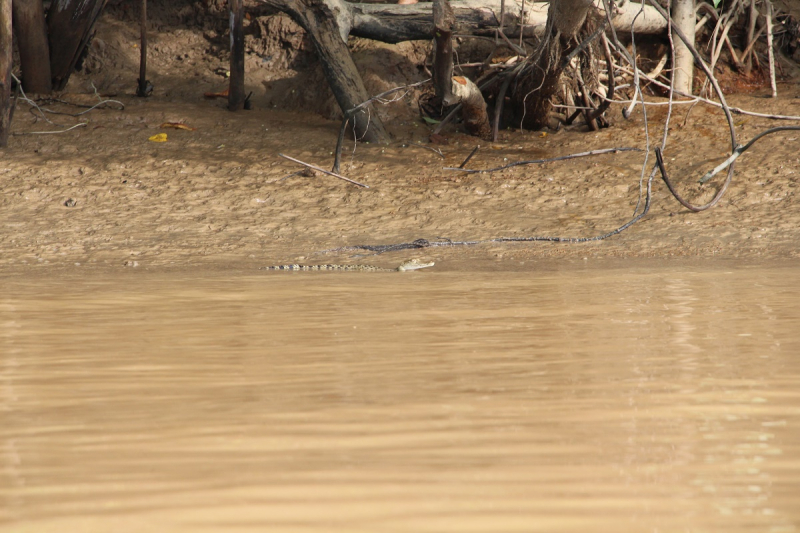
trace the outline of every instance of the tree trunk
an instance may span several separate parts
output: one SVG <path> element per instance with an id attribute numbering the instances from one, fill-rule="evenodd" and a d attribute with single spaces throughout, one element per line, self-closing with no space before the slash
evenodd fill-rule
<path id="1" fill-rule="evenodd" d="M 448 0 L 433 0 L 433 7 L 434 35 L 435 46 L 433 78 L 436 100 L 445 106 L 453 105 L 453 97 L 451 88 L 453 73 L 453 60 L 452 31 L 455 25 L 455 15 Z"/>
<path id="2" fill-rule="evenodd" d="M 147 34 L 147 0 L 140 0 L 140 60 L 139 77 L 137 80 L 137 86 L 136 97 L 148 97 L 152 92 L 152 87 L 147 79 L 147 51 L 148 47 Z"/>
<path id="3" fill-rule="evenodd" d="M 53 89 L 59 91 L 64 89 L 75 66 L 91 36 L 94 25 L 107 0 L 58 0 L 52 2 L 47 15 L 47 25 L 50 38 L 50 60 Z"/>
<path id="4" fill-rule="evenodd" d="M 674 55 L 674 70 L 673 79 L 674 89 L 688 94 L 692 93 L 694 58 L 688 47 L 675 35 L 673 29 Z M 685 36 L 693 38 L 695 34 L 695 0 L 673 0 L 671 14 L 674 24 L 681 29 Z"/>
<path id="5" fill-rule="evenodd" d="M 11 92 L 12 46 L 12 0 L 0 0 L 0 148 L 5 148 L 7 144 L 11 119 Z"/>
<path id="6" fill-rule="evenodd" d="M 470 134 L 486 139 L 491 139 L 491 128 L 488 116 L 486 103 L 480 90 L 471 80 L 461 77 L 453 77 L 453 60 L 452 33 L 455 27 L 455 15 L 449 0 L 433 0 L 434 37 L 435 45 L 433 81 L 435 89 L 435 96 L 432 103 L 443 109 L 461 102 L 461 112 L 465 127 Z"/>
<path id="7" fill-rule="evenodd" d="M 469 134 L 487 140 L 492 140 L 492 129 L 487 110 L 487 105 L 480 90 L 476 84 L 467 78 L 457 76 L 452 79 L 452 91 L 454 96 L 462 106 L 462 110 L 463 124 Z"/>
<path id="8" fill-rule="evenodd" d="M 520 120 L 520 125 L 526 128 L 536 130 L 547 125 L 550 111 L 552 107 L 551 98 L 557 90 L 561 75 L 565 67 L 564 60 L 579 43 L 578 35 L 585 22 L 592 5 L 592 0 L 552 0 L 547 17 L 551 19 L 549 35 L 545 36 L 540 48 L 533 60 L 535 64 L 521 79 L 512 97 L 512 108 L 516 120 Z"/>
<path id="9" fill-rule="evenodd" d="M 41 0 L 12 0 L 13 26 L 19 50 L 23 89 L 29 93 L 47 94 L 52 91 L 48 41 L 43 5 Z"/>
<path id="10" fill-rule="evenodd" d="M 228 101 L 228 109 L 231 111 L 241 110 L 244 106 L 245 96 L 245 91 L 244 82 L 245 78 L 244 51 L 244 34 L 243 25 L 244 13 L 243 0 L 229 0 L 230 20 L 229 24 L 230 36 L 230 71 Z"/>
<path id="11" fill-rule="evenodd" d="M 342 0 L 262 0 L 267 4 L 286 13 L 305 30 L 313 42 L 329 84 L 336 99 L 344 113 L 368 100 L 369 96 L 348 49 L 346 40 L 350 30 L 351 13 L 346 3 Z M 370 107 L 357 112 L 354 117 L 356 138 L 370 142 L 381 142 L 389 140 L 389 136 L 376 112 Z"/>

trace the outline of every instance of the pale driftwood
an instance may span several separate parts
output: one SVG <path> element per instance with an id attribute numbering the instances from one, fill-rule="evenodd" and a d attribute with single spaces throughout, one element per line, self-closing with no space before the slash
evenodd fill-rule
<path id="1" fill-rule="evenodd" d="M 434 38 L 432 4 L 428 2 L 406 5 L 392 4 L 349 3 L 342 0 L 324 0 L 338 23 L 343 39 L 350 35 L 391 43 L 413 40 L 426 40 Z M 520 18 L 522 0 L 460 0 L 452 5 L 459 33 L 494 36 L 496 31 L 502 27 L 506 36 L 518 36 L 522 27 L 526 36 L 541 35 L 546 23 L 549 2 L 525 2 L 524 18 Z M 613 19 L 614 29 L 624 32 L 633 31 L 640 34 L 662 34 L 666 29 L 666 21 L 651 6 L 633 2 L 629 2 L 617 10 Z M 258 0 L 262 4 L 268 5 L 275 10 L 282 11 L 283 0 Z M 602 0 L 595 0 L 594 5 L 603 13 Z M 500 25 L 501 6 L 505 2 L 502 26 Z"/>

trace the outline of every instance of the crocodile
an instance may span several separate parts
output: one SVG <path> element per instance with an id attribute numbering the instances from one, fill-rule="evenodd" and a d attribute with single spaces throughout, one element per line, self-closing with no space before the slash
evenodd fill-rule
<path id="1" fill-rule="evenodd" d="M 384 268 L 371 265 L 358 264 L 348 265 L 337 264 L 307 265 L 293 264 L 262 267 L 259 270 L 280 270 L 303 271 L 357 271 L 380 272 L 397 272 L 417 270 L 434 266 L 435 262 L 423 262 L 416 259 L 412 259 L 404 262 L 395 268 Z"/>

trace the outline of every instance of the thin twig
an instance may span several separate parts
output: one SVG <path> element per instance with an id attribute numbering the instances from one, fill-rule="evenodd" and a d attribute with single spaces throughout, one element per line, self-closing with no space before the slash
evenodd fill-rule
<path id="1" fill-rule="evenodd" d="M 796 130 L 800 130 L 800 126 L 782 126 L 780 127 L 772 128 L 760 133 L 744 145 L 740 145 L 734 150 L 732 155 L 715 168 L 704 175 L 699 181 L 700 184 L 703 184 L 709 180 L 715 175 L 729 166 L 745 151 L 751 147 L 754 143 L 764 136 L 781 131 Z"/>
<path id="2" fill-rule="evenodd" d="M 588 114 L 587 119 L 594 122 L 609 108 L 614 97 L 615 87 L 614 64 L 608 40 L 605 34 L 603 34 L 602 39 L 607 66 L 608 76 L 608 82 L 606 94 L 608 98 L 603 99 L 603 100 L 596 110 L 593 111 Z"/>
<path id="3" fill-rule="evenodd" d="M 692 212 L 699 212 L 704 211 L 716 205 L 730 184 L 732 172 L 729 165 L 729 172 L 728 177 L 712 200 L 706 204 L 699 206 L 693 204 L 683 198 L 671 182 L 668 176 L 664 164 L 660 146 L 655 148 L 657 166 L 661 173 L 662 178 L 669 190 L 678 202 Z M 730 165 L 734 164 L 731 161 Z"/>
<path id="4" fill-rule="evenodd" d="M 603 33 L 608 22 L 606 18 L 599 26 L 596 30 L 585 39 L 573 50 L 565 57 L 561 64 L 562 69 L 566 67 L 572 60 L 575 57 L 587 47 L 596 38 L 602 33 Z"/>
<path id="5" fill-rule="evenodd" d="M 11 135 L 36 135 L 55 134 L 59 134 L 64 133 L 79 127 L 84 127 L 88 125 L 88 123 L 84 122 L 83 123 L 79 123 L 67 128 L 63 130 L 55 131 L 45 131 L 23 132 L 15 132 Z"/>
<path id="6" fill-rule="evenodd" d="M 74 103 L 58 99 L 50 99 L 47 101 L 61 103 L 78 107 L 83 107 L 88 108 L 81 112 L 74 114 L 50 110 L 40 106 L 37 102 L 27 97 L 22 87 L 22 82 L 12 72 L 12 77 L 16 80 L 17 86 L 17 94 L 15 97 L 15 108 L 20 94 L 22 100 L 31 106 L 31 113 L 35 108 L 39 113 L 40 117 L 49 124 L 65 128 L 65 130 L 45 132 L 30 132 L 33 134 L 53 134 L 62 133 L 81 126 L 86 125 L 86 123 L 80 123 L 76 125 L 69 126 L 56 123 L 49 119 L 45 113 L 71 116 L 76 117 L 87 113 L 102 105 L 113 103 L 120 105 L 119 110 L 125 110 L 124 104 L 116 100 L 102 100 L 92 106 Z M 26 134 L 26 132 L 21 132 L 14 135 L 21 135 Z M 96 96 L 97 94 L 96 88 L 92 85 Z"/>
<path id="7" fill-rule="evenodd" d="M 361 109 L 376 101 L 385 104 L 400 100 L 405 97 L 407 93 L 394 98 L 391 100 L 383 100 L 388 96 L 394 93 L 419 86 L 430 82 L 432 78 L 428 78 L 419 82 L 414 83 L 392 88 L 377 95 L 371 97 L 367 100 L 348 110 L 344 114 L 337 143 L 335 154 L 333 169 L 334 174 L 340 171 L 340 166 L 342 147 L 347 126 L 348 123 L 357 112 Z"/>
<path id="8" fill-rule="evenodd" d="M 728 108 L 733 114 L 750 116 L 769 119 L 782 120 L 800 121 L 800 116 L 779 115 L 759 113 L 729 106 Z M 676 104 L 693 104 L 698 101 L 714 107 L 723 108 L 721 104 L 712 100 L 680 91 L 676 89 L 673 93 L 690 98 L 694 100 L 680 101 L 673 102 Z M 664 89 L 669 89 L 669 85 L 648 77 L 639 69 L 639 74 L 648 81 Z M 619 100 L 615 103 L 636 103 L 636 100 Z M 667 103 L 649 102 L 645 104 L 649 106 L 663 105 Z M 630 74 L 633 72 L 625 67 L 617 67 Z"/>
<path id="9" fill-rule="evenodd" d="M 422 148 L 430 151 L 436 154 L 443 159 L 445 159 L 444 155 L 440 149 L 436 148 L 429 147 L 419 143 L 411 143 L 407 146 L 412 146 Z"/>
<path id="10" fill-rule="evenodd" d="M 76 117 L 86 114 L 99 107 L 111 103 L 119 105 L 118 110 L 124 110 L 125 108 L 124 104 L 117 100 L 107 99 L 99 102 L 91 106 L 87 106 L 83 104 L 79 104 L 58 99 L 50 99 L 49 101 L 73 106 L 86 108 L 85 110 L 77 113 L 70 113 L 52 110 L 44 108 L 39 108 L 44 112 L 56 115 L 62 115 Z"/>
<path id="11" fill-rule="evenodd" d="M 341 175 L 321 168 L 312 164 L 306 163 L 281 153 L 278 153 L 279 156 L 296 163 L 304 166 L 311 169 L 337 178 L 351 183 L 364 188 L 369 188 L 369 186 L 353 180 Z"/>
<path id="12" fill-rule="evenodd" d="M 471 174 L 474 173 L 490 173 L 499 171 L 518 166 L 547 163 L 605 154 L 629 151 L 636 151 L 641 152 L 642 150 L 638 148 L 623 147 L 611 148 L 595 150 L 551 158 L 543 159 L 519 161 L 502 166 L 488 169 L 468 169 L 460 167 L 444 167 L 443 170 L 448 170 L 459 171 Z"/>
<path id="13" fill-rule="evenodd" d="M 744 62 L 748 60 L 754 46 L 758 41 L 766 28 L 766 23 L 761 26 L 749 43 L 742 54 L 741 62 Z"/>
<path id="14" fill-rule="evenodd" d="M 522 56 L 526 56 L 526 52 L 521 48 L 515 44 L 511 42 L 508 38 L 502 31 L 498 31 L 499 35 L 514 52 Z"/>
<path id="15" fill-rule="evenodd" d="M 470 160 L 477 152 L 480 148 L 480 145 L 476 145 L 476 146 L 465 159 L 462 163 L 458 168 L 462 170 L 465 166 Z"/>

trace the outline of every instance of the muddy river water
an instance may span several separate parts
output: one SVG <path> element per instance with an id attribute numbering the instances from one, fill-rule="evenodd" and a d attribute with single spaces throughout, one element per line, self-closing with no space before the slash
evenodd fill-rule
<path id="1" fill-rule="evenodd" d="M 654 532 L 659 531 L 790 532 L 800 530 L 800 269 L 789 266 L 689 265 L 584 267 L 578 266 L 498 272 L 430 270 L 406 273 L 258 273 L 193 275 L 126 270 L 123 275 L 4 277 L 0 294 L 0 530 L 20 532 L 387 531 Z"/>

